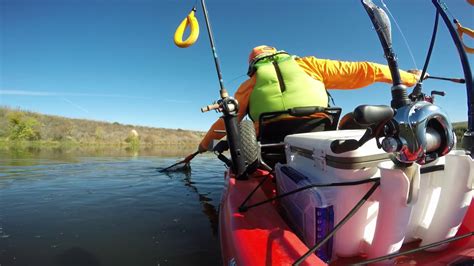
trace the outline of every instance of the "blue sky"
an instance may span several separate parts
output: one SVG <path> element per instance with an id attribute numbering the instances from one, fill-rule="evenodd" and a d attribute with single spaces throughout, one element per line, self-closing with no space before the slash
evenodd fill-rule
<path id="1" fill-rule="evenodd" d="M 147 0 L 36 0 L 32 1 L 14 0 L 0 0 L 0 105 L 62 116 L 158 127 L 206 130 L 219 115 L 213 112 L 202 114 L 199 108 L 217 99 L 219 86 L 200 4 L 197 12 L 201 33 L 196 44 L 186 49 L 175 47 L 172 37 L 177 26 L 194 5 L 195 1 Z M 252 0 L 231 1 L 227 0 L 207 0 L 207 4 L 226 88 L 233 94 L 246 75 L 248 54 L 252 47 L 262 44 L 272 45 L 297 55 L 351 61 L 369 61 L 384 63 L 383 52 L 369 19 L 359 0 L 335 0 L 331 1 L 301 0 L 286 1 Z M 422 68 L 434 21 L 434 8 L 429 0 L 384 0 L 399 24 L 411 48 L 417 67 Z M 434 76 L 462 77 L 462 71 L 456 51 L 444 26 L 440 24 L 437 40 L 428 72 Z M 377 84 L 359 90 L 330 92 L 345 114 L 360 104 L 390 104 L 390 84 Z M 453 121 L 467 121 L 466 95 L 464 85 L 428 80 L 424 83 L 425 90 L 446 90 L 447 96 L 438 98 L 437 103 L 448 111 Z M 474 27 L 474 7 L 463 0 L 445 0 L 451 12 L 465 26 Z M 416 68 L 401 36 L 392 20 L 394 48 L 398 55 L 400 68 L 409 69 Z M 474 46 L 471 39 L 467 44 Z M 471 64 L 474 58 L 469 54 Z"/>

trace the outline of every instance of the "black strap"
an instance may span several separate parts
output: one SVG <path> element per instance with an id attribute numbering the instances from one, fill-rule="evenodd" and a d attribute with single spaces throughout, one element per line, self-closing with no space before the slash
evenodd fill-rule
<path id="1" fill-rule="evenodd" d="M 331 107 L 331 104 L 330 104 L 332 101 L 332 105 L 335 106 L 336 106 L 334 100 L 334 99 L 327 89 L 325 89 L 328 97 L 328 107 Z"/>
<path id="2" fill-rule="evenodd" d="M 256 71 L 256 69 L 255 65 L 260 61 L 267 58 L 272 58 L 273 60 L 276 55 L 285 54 L 290 55 L 286 52 L 284 51 L 280 51 L 273 54 L 261 57 L 254 61 L 250 63 L 248 69 L 247 74 L 250 78 Z"/>

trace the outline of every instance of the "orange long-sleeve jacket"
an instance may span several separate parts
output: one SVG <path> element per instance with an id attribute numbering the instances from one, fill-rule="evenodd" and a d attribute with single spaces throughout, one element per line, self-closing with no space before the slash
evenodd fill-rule
<path id="1" fill-rule="evenodd" d="M 326 89 L 356 89 L 368 86 L 376 82 L 381 82 L 392 83 L 391 73 L 388 66 L 370 62 L 347 62 L 332 60 L 320 59 L 313 57 L 304 57 L 302 58 L 296 58 L 296 61 L 303 70 L 311 77 L 322 82 Z M 251 78 L 242 83 L 233 97 L 238 101 L 239 105 L 238 120 L 241 121 L 247 113 L 250 96 L 253 90 L 256 80 L 254 75 Z M 205 152 L 210 143 L 214 139 L 220 139 L 225 136 L 225 133 L 221 133 L 225 128 L 224 121 L 220 118 L 213 124 L 199 145 L 199 152 Z M 404 85 L 409 86 L 415 85 L 418 77 L 414 74 L 409 73 L 404 71 L 400 71 L 401 78 Z"/>

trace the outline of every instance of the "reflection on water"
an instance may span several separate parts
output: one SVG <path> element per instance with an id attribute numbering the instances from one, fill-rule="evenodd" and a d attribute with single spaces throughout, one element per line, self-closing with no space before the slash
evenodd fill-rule
<path id="1" fill-rule="evenodd" d="M 183 157 L 197 150 L 195 146 L 180 146 L 176 145 L 146 146 L 136 148 L 132 148 L 128 146 L 112 146 L 90 145 L 56 146 L 40 146 L 24 144 L 14 145 L 0 146 L 0 160 L 4 163 L 9 163 L 13 165 L 37 163 L 34 161 L 29 161 L 24 159 L 48 159 L 75 162 L 78 157 L 131 157 L 146 156 L 169 157 Z"/>
<path id="2" fill-rule="evenodd" d="M 160 173 L 156 170 L 165 167 L 193 151 L 192 147 L 188 150 L 139 150 L 137 155 L 131 154 L 125 149 L 118 150 L 115 155 L 112 150 L 95 150 L 91 153 L 67 149 L 46 149 L 27 148 L 13 152 L 0 147 L 0 265 L 210 265 L 221 265 L 217 231 L 217 208 L 223 183 L 223 165 L 211 156 L 198 156 L 193 160 L 191 173 Z"/>
<path id="3" fill-rule="evenodd" d="M 212 198 L 208 197 L 210 193 L 200 193 L 196 183 L 191 180 L 191 170 L 186 171 L 178 172 L 179 175 L 183 175 L 182 181 L 184 182 L 184 185 L 190 189 L 190 191 L 197 195 L 202 207 L 202 212 L 207 216 L 213 235 L 217 237 L 218 223 L 218 215 L 217 208 L 212 203 Z M 173 172 L 167 172 L 165 174 L 171 178 L 177 173 Z"/>

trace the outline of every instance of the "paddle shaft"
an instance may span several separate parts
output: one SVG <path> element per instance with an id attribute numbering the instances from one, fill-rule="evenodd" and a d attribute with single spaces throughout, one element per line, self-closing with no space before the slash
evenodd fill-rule
<path id="1" fill-rule="evenodd" d="M 185 159 L 178 162 L 170 166 L 160 170 L 160 172 L 164 172 L 178 165 L 183 163 L 187 163 L 193 159 L 198 153 L 199 155 L 199 151 L 196 151 L 196 152 L 185 158 Z"/>
<path id="2" fill-rule="evenodd" d="M 425 78 L 427 79 L 431 79 L 444 80 L 453 82 L 458 83 L 464 84 L 466 83 L 465 79 L 459 78 L 449 78 L 433 76 L 429 76 Z"/>

